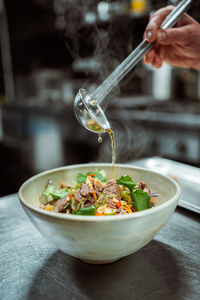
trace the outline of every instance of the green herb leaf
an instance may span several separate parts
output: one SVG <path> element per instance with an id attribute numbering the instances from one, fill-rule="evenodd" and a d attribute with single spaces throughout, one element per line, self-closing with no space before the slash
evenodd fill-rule
<path id="1" fill-rule="evenodd" d="M 150 202 L 150 197 L 147 192 L 145 192 L 141 189 L 139 189 L 131 192 L 134 202 L 134 206 L 137 212 L 138 211 L 139 211 L 147 209 L 152 208 L 152 206 Z"/>
<path id="2" fill-rule="evenodd" d="M 120 179 L 117 180 L 117 184 L 122 185 L 128 188 L 130 191 L 134 189 L 136 185 L 136 182 L 133 182 L 131 177 L 128 175 L 124 176 L 121 176 Z"/>
<path id="3" fill-rule="evenodd" d="M 119 179 L 117 181 L 118 184 L 127 187 L 130 191 L 133 201 L 134 206 L 136 211 L 139 211 L 147 209 L 152 207 L 151 203 L 150 202 L 150 196 L 145 192 L 141 189 L 136 189 L 135 191 L 136 183 L 135 181 L 134 183 L 129 175 L 125 175 L 127 176 L 123 176 Z M 124 190 L 123 192 L 122 190 L 121 195 L 124 199 L 126 201 L 129 203 L 130 203 L 130 199 L 128 199 L 128 194 L 125 194 Z"/>
<path id="4" fill-rule="evenodd" d="M 54 185 L 48 185 L 46 189 L 43 193 L 43 194 L 47 199 L 51 195 L 54 200 L 63 198 L 67 196 L 69 192 L 69 190 L 65 188 L 59 190 L 58 191 Z"/>
<path id="5" fill-rule="evenodd" d="M 103 175 L 100 169 L 96 169 L 94 175 L 95 173 L 95 178 L 96 178 L 102 182 L 105 183 L 107 182 L 107 178 L 104 176 Z"/>
<path id="6" fill-rule="evenodd" d="M 53 191 L 54 191 L 55 187 L 54 185 L 48 185 L 44 192 L 43 191 L 43 195 L 47 198 L 50 196 Z"/>
<path id="7" fill-rule="evenodd" d="M 60 199 L 65 198 L 68 194 L 69 193 L 68 189 L 64 188 L 59 190 L 55 189 L 51 194 L 51 196 L 55 199 Z"/>
<path id="8" fill-rule="evenodd" d="M 99 173 L 93 173 L 95 174 L 95 178 L 96 178 L 102 182 L 104 183 L 108 182 L 106 181 L 108 180 Z"/>
<path id="9" fill-rule="evenodd" d="M 81 184 L 82 183 L 86 183 L 87 176 L 90 174 L 94 174 L 94 178 L 96 178 L 102 182 L 104 183 L 107 182 L 107 178 L 102 175 L 100 171 L 101 170 L 97 170 L 94 172 L 91 171 L 86 174 L 83 174 L 79 173 L 76 177 L 76 179 L 77 183 Z"/>
<path id="10" fill-rule="evenodd" d="M 77 211 L 73 212 L 74 215 L 95 215 L 96 211 L 96 207 L 94 206 L 88 206 L 90 207 L 85 207 L 81 208 Z"/>
<path id="11" fill-rule="evenodd" d="M 84 174 L 78 173 L 76 177 L 76 179 L 77 183 L 81 184 L 82 183 L 86 183 L 87 174 Z"/>

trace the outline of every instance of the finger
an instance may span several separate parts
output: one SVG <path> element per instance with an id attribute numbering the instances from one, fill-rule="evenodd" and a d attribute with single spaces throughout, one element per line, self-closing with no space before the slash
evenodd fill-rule
<path id="1" fill-rule="evenodd" d="M 154 58 L 153 63 L 152 61 L 152 65 L 154 68 L 158 68 L 157 69 L 162 67 L 162 64 L 163 62 L 159 56 L 160 55 L 156 55 Z"/>
<path id="2" fill-rule="evenodd" d="M 193 18 L 188 15 L 189 14 L 184 13 L 183 15 L 178 21 L 175 26 L 176 27 L 180 27 L 194 23 L 196 23 L 196 22 Z"/>
<path id="3" fill-rule="evenodd" d="M 164 45 L 170 45 L 174 43 L 177 44 L 183 44 L 187 43 L 188 39 L 190 39 L 190 28 L 187 26 L 183 26 L 185 27 L 180 27 L 165 29 L 160 29 L 157 33 L 157 37 L 156 39 L 159 44 Z"/>
<path id="4" fill-rule="evenodd" d="M 155 40 L 156 40 L 157 35 L 157 31 L 160 27 L 163 22 L 167 16 L 173 9 L 175 7 L 171 6 L 167 6 L 167 7 L 160 9 L 150 17 L 149 24 L 148 22 L 147 26 L 145 30 L 144 37 L 145 38 L 149 41 L 147 42 L 152 42 Z"/>
<path id="5" fill-rule="evenodd" d="M 149 64 L 151 64 L 153 61 L 156 54 L 154 49 L 152 49 L 147 53 L 146 54 L 144 57 L 144 63 Z"/>

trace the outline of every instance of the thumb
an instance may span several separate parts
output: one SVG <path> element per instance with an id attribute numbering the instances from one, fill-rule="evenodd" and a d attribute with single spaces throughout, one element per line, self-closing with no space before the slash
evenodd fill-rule
<path id="1" fill-rule="evenodd" d="M 190 37 L 185 27 L 180 27 L 182 28 L 176 28 L 162 29 L 158 30 L 157 35 L 157 42 L 160 44 L 165 45 L 169 45 L 173 43 L 180 44 L 185 43 Z"/>

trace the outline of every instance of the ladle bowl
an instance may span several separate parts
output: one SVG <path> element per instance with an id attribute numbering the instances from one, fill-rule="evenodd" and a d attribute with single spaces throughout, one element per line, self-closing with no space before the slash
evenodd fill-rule
<path id="1" fill-rule="evenodd" d="M 82 126 L 83 126 L 88 130 L 95 133 L 100 133 L 105 131 L 110 128 L 110 125 L 101 107 L 96 102 L 92 95 L 88 93 L 85 89 L 81 88 L 77 94 L 75 98 L 74 105 L 74 110 L 76 117 Z"/>

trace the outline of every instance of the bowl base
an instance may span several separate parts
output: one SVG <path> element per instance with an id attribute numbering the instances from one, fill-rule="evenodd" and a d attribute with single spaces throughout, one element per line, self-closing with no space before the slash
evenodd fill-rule
<path id="1" fill-rule="evenodd" d="M 90 264 L 109 264 L 117 261 L 121 259 L 121 258 L 114 259 L 108 260 L 92 260 L 79 258 L 82 262 Z"/>

